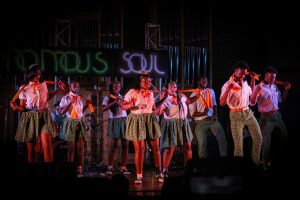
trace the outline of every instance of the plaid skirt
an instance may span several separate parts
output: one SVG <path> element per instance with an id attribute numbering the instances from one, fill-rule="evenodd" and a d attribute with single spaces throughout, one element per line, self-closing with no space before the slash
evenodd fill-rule
<path id="1" fill-rule="evenodd" d="M 126 122 L 126 117 L 123 117 L 119 118 L 109 119 L 109 125 L 108 134 L 110 138 L 117 139 L 122 138 L 120 139 L 125 139 Z"/>
<path id="2" fill-rule="evenodd" d="M 186 143 L 192 141 L 193 137 L 192 131 L 188 121 L 186 117 L 184 120 L 174 119 L 163 119 L 161 123 L 162 130 L 161 145 L 162 148 L 170 147 L 175 146 L 181 146 Z"/>
<path id="3" fill-rule="evenodd" d="M 53 138 L 54 137 L 56 136 L 55 132 L 52 119 L 48 110 L 47 109 L 40 111 L 26 111 L 22 113 L 21 117 L 15 137 L 16 142 L 20 142 L 31 143 L 36 142 L 42 132 L 46 134 L 51 134 Z"/>
<path id="4" fill-rule="evenodd" d="M 126 123 L 126 131 L 125 135 L 126 139 L 131 141 L 135 140 L 154 139 L 158 138 L 161 136 L 161 132 L 160 128 L 159 123 L 154 113 L 140 114 L 136 114 L 130 113 L 127 118 Z"/>
<path id="5" fill-rule="evenodd" d="M 87 137 L 87 133 L 85 129 L 85 127 L 81 119 L 74 119 L 67 117 L 63 122 L 60 132 L 59 137 L 64 140 L 67 141 L 75 143 L 74 142 L 78 139 L 76 138 L 83 137 L 86 141 Z"/>

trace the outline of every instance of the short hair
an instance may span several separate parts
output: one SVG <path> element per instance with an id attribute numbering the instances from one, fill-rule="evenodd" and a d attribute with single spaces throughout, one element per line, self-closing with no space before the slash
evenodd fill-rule
<path id="1" fill-rule="evenodd" d="M 109 90 L 112 95 L 113 92 L 113 87 L 116 83 L 117 84 L 121 85 L 121 83 L 117 81 L 112 82 L 109 86 Z"/>
<path id="2" fill-rule="evenodd" d="M 144 78 L 151 78 L 150 74 L 146 73 L 140 73 L 139 76 L 139 80 L 143 79 Z"/>
<path id="3" fill-rule="evenodd" d="M 278 71 L 275 67 L 271 66 L 267 66 L 263 71 L 264 74 L 269 73 L 273 73 L 277 75 L 278 75 Z"/>
<path id="4" fill-rule="evenodd" d="M 174 81 L 170 81 L 168 84 L 168 89 L 170 85 L 176 85 L 178 84 Z"/>
<path id="5" fill-rule="evenodd" d="M 208 79 L 208 78 L 205 74 L 201 74 L 199 77 L 198 81 L 199 79 L 199 81 L 204 78 Z"/>
<path id="6" fill-rule="evenodd" d="M 79 82 L 75 80 L 71 80 L 69 85 L 71 86 L 71 84 L 78 83 L 79 85 Z"/>
<path id="7" fill-rule="evenodd" d="M 37 73 L 38 70 L 42 70 L 40 66 L 37 64 L 33 64 L 29 66 L 25 73 L 25 83 L 29 83 L 31 81 L 36 77 Z M 43 82 L 43 77 L 41 77 L 40 80 L 40 82 Z"/>
<path id="8" fill-rule="evenodd" d="M 150 78 L 152 81 L 151 75 L 148 73 L 143 72 L 138 74 L 137 75 L 135 86 L 134 88 L 136 89 L 140 89 L 140 81 L 144 78 Z"/>
<path id="9" fill-rule="evenodd" d="M 246 61 L 242 60 L 239 60 L 235 62 L 234 65 L 234 69 L 239 69 L 237 68 L 244 69 L 250 70 L 249 69 L 249 65 Z"/>

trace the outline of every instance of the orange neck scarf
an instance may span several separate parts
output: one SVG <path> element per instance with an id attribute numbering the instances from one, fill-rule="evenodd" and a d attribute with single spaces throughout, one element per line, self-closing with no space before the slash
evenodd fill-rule
<path id="1" fill-rule="evenodd" d="M 171 103 L 174 105 L 178 105 L 178 100 L 177 96 L 171 95 L 172 96 Z"/>
<path id="2" fill-rule="evenodd" d="M 213 106 L 212 98 L 208 89 L 206 89 L 205 94 L 205 100 L 202 95 L 199 96 L 199 100 L 202 105 L 207 108 L 212 108 Z"/>
<path id="3" fill-rule="evenodd" d="M 72 99 L 76 99 L 75 100 L 72 104 L 71 117 L 77 119 L 79 118 L 79 115 L 76 108 L 76 105 L 79 104 L 80 96 L 71 94 L 72 93 L 69 93 L 69 97 Z"/>
<path id="4" fill-rule="evenodd" d="M 231 77 L 230 82 L 235 83 L 236 82 L 235 79 L 234 72 Z M 231 88 L 233 89 L 231 90 L 238 91 L 241 89 L 241 86 L 238 84 L 240 87 L 234 86 L 236 87 Z"/>
<path id="5" fill-rule="evenodd" d="M 152 93 L 148 90 L 141 89 L 140 91 L 144 98 L 150 98 L 151 94 Z"/>

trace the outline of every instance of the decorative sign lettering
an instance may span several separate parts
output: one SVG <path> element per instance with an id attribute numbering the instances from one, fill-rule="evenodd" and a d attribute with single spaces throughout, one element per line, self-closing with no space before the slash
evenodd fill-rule
<path id="1" fill-rule="evenodd" d="M 5 69 L 0 69 L 7 73 L 16 74 L 23 73 L 27 68 L 29 66 L 35 63 L 40 65 L 45 73 L 71 75 L 85 75 L 90 74 L 98 76 L 108 76 L 112 75 L 131 76 L 144 71 L 159 77 L 167 77 L 168 72 L 167 69 L 167 53 L 163 52 L 155 52 L 141 51 L 131 52 L 127 50 L 126 51 L 106 49 L 87 49 L 53 48 L 33 49 L 29 48 L 17 49 L 18 48 L 6 50 L 7 51 L 0 50 L 0 66 Z M 115 66 L 121 66 L 116 68 Z"/>
<path id="2" fill-rule="evenodd" d="M 118 74 L 122 75 L 123 76 L 130 76 L 138 74 L 142 72 L 146 72 L 154 76 L 159 77 L 167 77 L 168 75 L 168 68 L 167 66 L 168 62 L 166 62 L 167 55 L 165 52 L 153 51 L 123 51 L 120 56 L 122 59 L 120 64 L 119 65 Z"/>
<path id="3" fill-rule="evenodd" d="M 39 64 L 44 72 L 56 74 L 77 75 L 91 74 L 101 76 L 109 75 L 111 70 L 113 63 L 109 61 L 113 60 L 113 54 L 118 54 L 118 51 L 114 52 L 104 52 L 100 50 L 91 49 L 87 50 L 63 49 L 9 49 L 6 54 L 5 65 L 6 71 L 10 73 L 23 73 L 27 67 L 34 63 Z"/>

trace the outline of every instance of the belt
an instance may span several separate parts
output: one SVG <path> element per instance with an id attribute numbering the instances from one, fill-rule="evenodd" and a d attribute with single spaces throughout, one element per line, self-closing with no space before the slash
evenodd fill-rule
<path id="1" fill-rule="evenodd" d="M 23 112 L 28 112 L 32 111 L 41 112 L 47 110 L 47 108 L 43 109 L 39 109 L 35 108 L 31 109 L 24 108 Z"/>
<path id="2" fill-rule="evenodd" d="M 265 112 L 261 112 L 261 114 L 270 114 L 277 113 L 279 111 L 277 110 L 270 110 L 272 111 Z"/>
<path id="3" fill-rule="evenodd" d="M 207 121 L 211 121 L 212 120 L 211 117 L 207 117 L 201 120 Z"/>
<path id="4" fill-rule="evenodd" d="M 242 108 L 238 108 L 230 109 L 230 112 L 241 112 L 245 111 L 249 109 L 249 107 L 246 107 Z"/>

